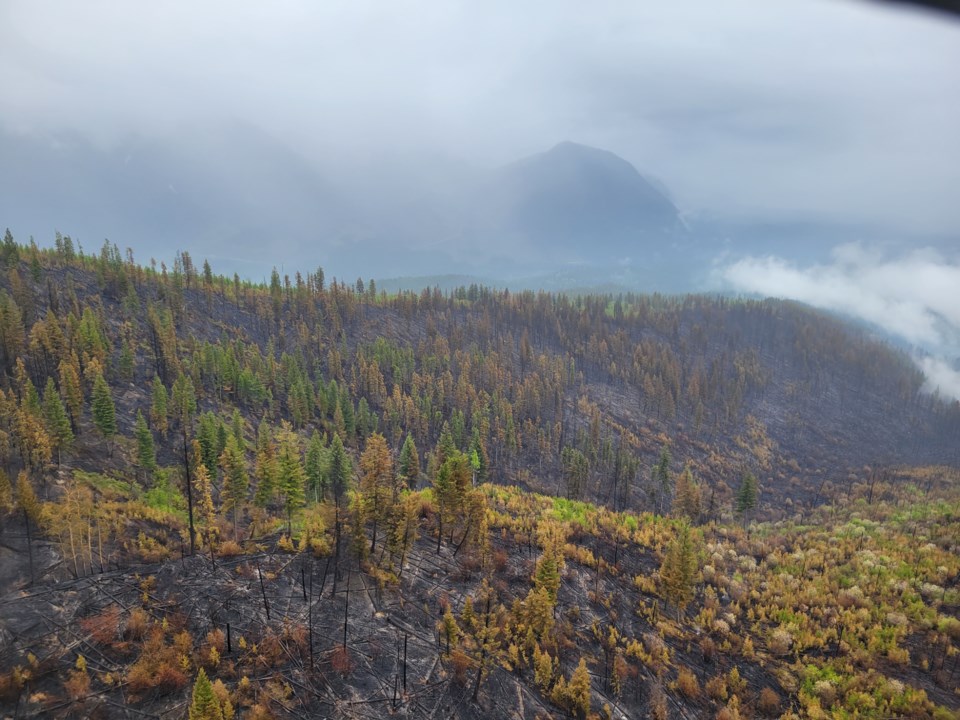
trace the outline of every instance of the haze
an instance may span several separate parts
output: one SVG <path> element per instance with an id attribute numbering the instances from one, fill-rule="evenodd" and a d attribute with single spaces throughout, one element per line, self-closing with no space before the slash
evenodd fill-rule
<path id="1" fill-rule="evenodd" d="M 596 3 L 587 11 L 580 2 L 466 3 L 278 2 L 267 5 L 218 2 L 151 4 L 10 1 L 0 11 L 0 116 L 6 132 L 42 134 L 76 133 L 108 148 L 136 136 L 167 138 L 200 127 L 217 128 L 230 121 L 252 125 L 314 163 L 359 176 L 371 165 L 412 161 L 422 167 L 422 155 L 474 164 L 499 165 L 568 139 L 611 150 L 667 183 L 684 211 L 797 218 L 814 217 L 942 233 L 960 228 L 960 206 L 957 202 L 960 112 L 960 28 L 957 23 L 916 11 L 854 2 Z M 49 227 L 21 227 L 22 232 L 48 233 Z"/>

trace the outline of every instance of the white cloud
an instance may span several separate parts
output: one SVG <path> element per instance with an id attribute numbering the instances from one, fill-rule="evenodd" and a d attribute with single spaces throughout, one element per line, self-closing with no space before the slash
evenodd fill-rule
<path id="1" fill-rule="evenodd" d="M 926 388 L 929 392 L 939 392 L 940 396 L 951 397 L 960 401 L 960 372 L 940 358 L 930 357 L 925 357 L 917 360 L 927 379 Z"/>
<path id="2" fill-rule="evenodd" d="M 918 348 L 917 363 L 927 375 L 931 390 L 939 387 L 942 394 L 960 399 L 960 375 L 947 358 L 960 355 L 960 262 L 947 259 L 932 249 L 919 249 L 897 257 L 889 257 L 855 242 L 834 248 L 832 263 L 801 267 L 777 257 L 747 257 L 725 267 L 719 272 L 725 282 L 739 291 L 798 300 L 814 306 L 848 314 L 870 322 Z"/>
<path id="3" fill-rule="evenodd" d="M 241 117 L 320 162 L 341 151 L 351 158 L 370 152 L 419 144 L 475 162 L 500 164 L 568 139 L 603 147 L 664 178 L 685 208 L 718 212 L 864 219 L 914 230 L 944 233 L 960 226 L 957 202 L 960 107 L 955 68 L 960 66 L 960 25 L 919 12 L 853 1 L 812 0 L 640 3 L 599 0 L 588 12 L 574 0 L 490 3 L 350 0 L 285 0 L 268 4 L 175 0 L 155 4 L 57 0 L 5 0 L 0 8 L 0 128 L 79 132 L 107 145 L 132 134 L 162 135 L 190 123 Z"/>

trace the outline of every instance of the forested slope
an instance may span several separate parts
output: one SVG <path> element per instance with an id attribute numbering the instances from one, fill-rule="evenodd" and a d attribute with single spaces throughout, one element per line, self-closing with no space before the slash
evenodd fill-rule
<path id="1" fill-rule="evenodd" d="M 957 407 L 929 397 L 908 358 L 838 321 L 795 304 L 698 297 L 569 297 L 468 288 L 451 293 L 381 295 L 371 283 L 327 282 L 322 269 L 257 286 L 217 275 L 181 252 L 173 268 L 139 266 L 110 245 L 86 257 L 64 236 L 52 251 L 18 245 L 9 236 L 0 248 L 0 578 L 8 592 L 0 598 L 0 708 L 17 716 L 120 717 L 126 704 L 151 717 L 182 717 L 191 703 L 218 717 L 382 716 L 541 717 L 553 714 L 675 717 L 772 715 L 952 717 L 958 658 Z"/>

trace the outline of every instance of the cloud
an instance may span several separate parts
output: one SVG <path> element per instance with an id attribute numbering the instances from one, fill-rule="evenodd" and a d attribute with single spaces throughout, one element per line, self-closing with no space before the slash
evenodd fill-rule
<path id="1" fill-rule="evenodd" d="M 516 2 L 330 0 L 322 3 L 294 0 L 265 4 L 176 0 L 144 6 L 138 3 L 7 0 L 0 7 L 0 128 L 34 132 L 76 132 L 107 146 L 134 134 L 166 136 L 189 124 L 241 119 L 284 141 L 319 166 L 340 155 L 344 165 L 396 147 L 425 147 L 476 163 L 501 164 L 568 139 L 607 148 L 666 181 L 685 209 L 732 213 L 813 215 L 881 222 L 939 232 L 960 228 L 960 209 L 952 192 L 960 183 L 959 99 L 954 71 L 960 64 L 960 24 L 881 4 L 819 0 L 640 3 L 599 0 L 586 14 L 575 0 Z"/>
<path id="2" fill-rule="evenodd" d="M 872 323 L 914 347 L 916 362 L 927 376 L 929 390 L 939 388 L 941 393 L 960 399 L 960 373 L 948 358 L 960 358 L 960 262 L 943 257 L 939 252 L 928 248 L 915 250 L 893 257 L 858 243 L 837 246 L 833 251 L 831 263 L 802 267 L 777 257 L 747 257 L 722 267 L 718 275 L 728 286 L 743 292 L 794 299 L 818 307 L 840 312 Z"/>
<path id="3" fill-rule="evenodd" d="M 929 357 L 919 358 L 918 362 L 927 379 L 926 388 L 931 392 L 937 391 L 942 396 L 951 397 L 960 401 L 960 372 L 941 358 Z"/>

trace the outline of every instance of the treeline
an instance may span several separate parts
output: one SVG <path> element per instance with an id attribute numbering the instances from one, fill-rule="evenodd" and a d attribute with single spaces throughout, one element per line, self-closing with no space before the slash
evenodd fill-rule
<path id="1" fill-rule="evenodd" d="M 8 231 L 0 255 L 4 271 L 0 300 L 0 459 L 15 473 L 20 466 L 41 474 L 89 431 L 108 441 L 137 433 L 141 446 L 151 437 L 163 462 L 192 476 L 192 443 L 198 440 L 215 495 L 225 495 L 223 427 L 233 428 L 234 457 L 252 477 L 248 501 L 269 478 L 258 468 L 264 449 L 282 437 L 305 468 L 309 448 L 329 450 L 334 437 L 355 457 L 372 434 L 382 434 L 394 458 L 406 440 L 429 452 L 418 458 L 433 479 L 440 464 L 439 442 L 445 436 L 457 451 L 482 458 L 484 470 L 574 498 L 589 497 L 617 506 L 665 510 L 672 498 L 650 471 L 662 447 L 672 445 L 677 456 L 689 459 L 726 503 L 745 469 L 772 474 L 791 458 L 765 436 L 763 423 L 750 414 L 770 403 L 790 402 L 784 428 L 824 421 L 857 423 L 856 415 L 843 416 L 845 398 L 855 391 L 868 398 L 862 407 L 898 416 L 924 430 L 921 451 L 936 449 L 960 423 L 958 409 L 921 393 L 922 377 L 906 358 L 822 315 L 789 303 L 701 297 L 622 296 L 572 297 L 471 287 L 452 292 L 378 293 L 374 283 L 327 281 L 323 269 L 290 278 L 273 271 L 269 283 L 255 284 L 214 274 L 206 260 L 199 269 L 187 252 L 178 253 L 172 265 L 139 265 L 106 242 L 98 254 L 87 254 L 68 236 L 57 235 L 53 249 L 17 245 Z M 213 451 L 200 438 L 216 423 L 221 443 Z"/>

